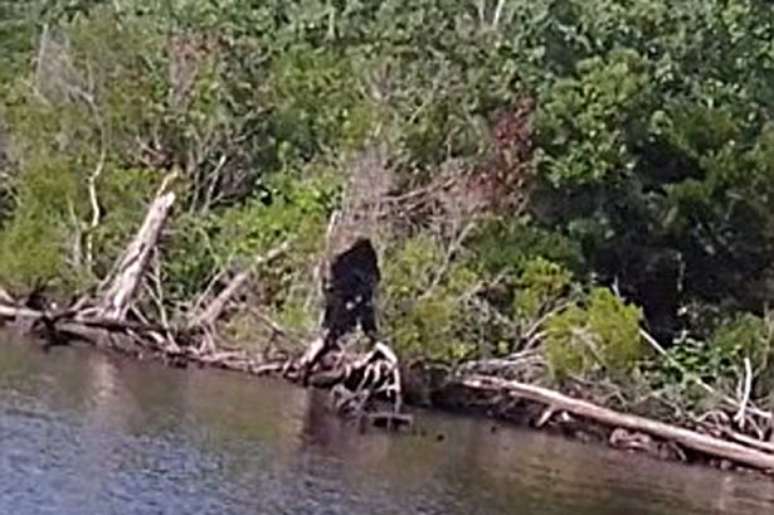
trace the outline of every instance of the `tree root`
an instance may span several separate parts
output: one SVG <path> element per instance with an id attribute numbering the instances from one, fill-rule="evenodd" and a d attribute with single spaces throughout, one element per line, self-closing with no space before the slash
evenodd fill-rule
<path id="1" fill-rule="evenodd" d="M 311 384 L 318 387 L 330 388 L 331 409 L 341 416 L 361 420 L 369 420 L 372 424 L 393 429 L 410 426 L 413 419 L 408 415 L 402 414 L 403 402 L 403 386 L 398 358 L 390 347 L 382 342 L 376 342 L 370 352 L 359 354 L 348 353 L 337 346 L 328 347 L 322 337 L 310 343 L 306 351 L 296 363 L 286 369 L 285 376 L 301 381 L 304 385 Z M 388 411 L 375 411 L 379 400 L 389 401 L 392 409 Z"/>

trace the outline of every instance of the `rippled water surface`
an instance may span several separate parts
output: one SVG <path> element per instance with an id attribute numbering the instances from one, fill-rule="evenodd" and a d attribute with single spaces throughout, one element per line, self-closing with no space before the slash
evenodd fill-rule
<path id="1" fill-rule="evenodd" d="M 419 412 L 418 424 L 427 434 L 395 436 L 373 430 L 363 435 L 324 411 L 324 395 L 278 382 L 213 371 L 167 369 L 153 364 L 133 362 L 84 349 L 60 348 L 44 354 L 34 343 L 0 334 L 0 513 L 5 514 L 253 514 L 627 514 L 774 514 L 774 480 L 668 464 L 530 432 L 515 430 L 480 420 Z"/>

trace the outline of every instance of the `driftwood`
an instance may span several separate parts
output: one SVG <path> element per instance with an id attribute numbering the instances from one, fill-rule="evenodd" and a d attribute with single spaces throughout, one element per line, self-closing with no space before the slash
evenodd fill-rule
<path id="1" fill-rule="evenodd" d="M 259 376 L 281 372 L 285 365 L 285 361 L 266 362 L 255 358 L 245 351 L 213 352 L 201 352 L 196 345 L 187 344 L 191 337 L 187 332 L 173 327 L 166 327 L 159 324 L 85 316 L 75 313 L 71 310 L 51 313 L 14 306 L 0 305 L 0 318 L 24 320 L 33 328 L 43 325 L 43 335 L 48 341 L 46 345 L 56 344 L 56 340 L 70 341 L 74 338 L 85 341 L 96 346 L 109 345 L 112 349 L 136 355 L 151 354 L 174 366 L 200 365 L 244 372 Z M 125 346 L 115 345 L 115 342 L 122 339 L 130 345 Z"/>
<path id="2" fill-rule="evenodd" d="M 102 317 L 82 316 L 79 311 L 70 309 L 49 312 L 35 310 L 23 307 L 4 305 L 0 304 L 0 317 L 16 319 L 24 318 L 32 322 L 40 321 L 44 323 L 55 324 L 60 322 L 75 323 L 92 328 L 123 332 L 131 331 L 142 332 L 154 332 L 165 333 L 173 330 L 159 324 L 122 320 Z"/>
<path id="3" fill-rule="evenodd" d="M 727 441 L 686 429 L 638 416 L 620 413 L 583 400 L 575 399 L 552 390 L 524 383 L 483 376 L 468 376 L 459 380 L 460 385 L 470 389 L 497 392 L 549 406 L 554 411 L 563 411 L 612 428 L 622 428 L 641 432 L 676 443 L 688 449 L 766 471 L 774 471 L 774 454 L 737 443 Z"/>
<path id="4" fill-rule="evenodd" d="M 0 304 L 0 317 L 11 318 L 11 319 L 22 318 L 38 319 L 43 317 L 44 313 L 40 311 L 14 305 L 8 305 Z"/>

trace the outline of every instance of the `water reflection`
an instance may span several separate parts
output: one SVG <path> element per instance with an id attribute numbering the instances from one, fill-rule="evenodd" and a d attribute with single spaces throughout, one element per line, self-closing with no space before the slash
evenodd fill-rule
<path id="1" fill-rule="evenodd" d="M 59 349 L 44 355 L 27 342 L 3 342 L 0 335 L 0 501 L 1 513 L 422 513 L 455 514 L 489 513 L 580 514 L 771 513 L 774 508 L 774 482 L 755 476 L 748 477 L 661 463 L 601 448 L 497 426 L 490 422 L 423 412 L 417 416 L 422 433 L 397 437 L 376 430 L 360 436 L 356 428 L 328 414 L 322 392 L 298 389 L 279 382 L 255 380 L 221 372 L 172 370 L 77 349 Z"/>

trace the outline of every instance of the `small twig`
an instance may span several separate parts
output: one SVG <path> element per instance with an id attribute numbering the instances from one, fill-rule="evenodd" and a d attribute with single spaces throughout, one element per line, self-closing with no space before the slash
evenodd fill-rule
<path id="1" fill-rule="evenodd" d="M 222 154 L 217 164 L 213 170 L 208 176 L 209 181 L 209 185 L 205 194 L 205 198 L 200 210 L 205 213 L 211 206 L 215 197 L 215 191 L 220 180 L 222 170 L 227 162 L 228 160 L 226 154 Z"/>
<path id="2" fill-rule="evenodd" d="M 268 327 L 276 334 L 280 335 L 289 340 L 298 343 L 302 341 L 302 338 L 281 325 L 256 307 L 251 307 L 249 310 L 252 314 Z"/>
<path id="3" fill-rule="evenodd" d="M 323 253 L 316 266 L 314 267 L 312 283 L 316 285 L 321 284 L 321 278 L 323 275 L 326 264 L 330 254 L 332 243 L 332 239 L 334 232 L 342 217 L 342 213 L 338 210 L 334 210 L 330 216 L 326 231 L 325 242 Z M 308 309 L 317 297 L 318 293 L 316 288 L 312 288 L 304 303 L 304 309 Z"/>
<path id="4" fill-rule="evenodd" d="M 77 270 L 81 269 L 82 261 L 82 246 L 83 232 L 81 228 L 81 222 L 76 213 L 72 200 L 68 197 L 66 201 L 68 213 L 75 233 L 72 239 L 72 253 L 71 262 L 73 269 Z"/>
<path id="5" fill-rule="evenodd" d="M 496 6 L 493 18 L 491 25 L 493 29 L 497 29 L 501 17 L 505 2 L 505 0 L 498 0 L 497 6 Z"/>
<path id="6" fill-rule="evenodd" d="M 540 428 L 544 426 L 556 412 L 555 408 L 551 404 L 544 409 L 544 410 L 539 418 L 535 424 L 535 428 Z"/>
<path id="7" fill-rule="evenodd" d="M 566 301 L 554 306 L 536 320 L 527 328 L 522 337 L 527 342 L 524 348 L 527 349 L 533 348 L 541 340 L 545 333 L 538 330 L 552 317 L 563 311 L 574 303 L 571 301 Z"/>
<path id="8" fill-rule="evenodd" d="M 15 304 L 15 300 L 13 298 L 5 289 L 0 286 L 0 303 L 8 304 L 9 305 L 13 305 Z"/>
<path id="9" fill-rule="evenodd" d="M 153 273 L 146 274 L 147 280 L 145 284 L 145 288 L 155 305 L 163 326 L 168 326 L 168 318 L 164 298 L 163 287 L 161 277 L 161 270 L 160 261 L 158 257 L 158 250 L 154 249 L 154 252 L 151 261 L 153 268 Z"/>
<path id="10" fill-rule="evenodd" d="M 98 227 L 102 217 L 102 213 L 99 202 L 97 190 L 97 182 L 103 172 L 106 159 L 107 149 L 107 137 L 106 132 L 102 118 L 95 104 L 91 98 L 84 96 L 92 111 L 100 131 L 100 154 L 95 168 L 88 178 L 88 191 L 92 214 L 89 226 L 87 231 L 86 246 L 86 262 L 89 272 L 93 267 L 93 246 L 94 232 Z"/>
<path id="11" fill-rule="evenodd" d="M 469 234 L 475 228 L 476 224 L 475 220 L 467 223 L 459 232 L 456 238 L 450 243 L 444 258 L 443 262 L 437 271 L 430 285 L 420 297 L 420 299 L 427 298 L 441 282 L 445 276 L 452 262 L 455 253 L 461 248 L 462 244 Z"/>

